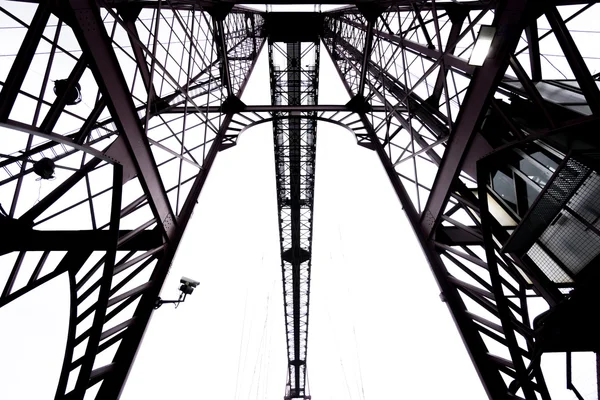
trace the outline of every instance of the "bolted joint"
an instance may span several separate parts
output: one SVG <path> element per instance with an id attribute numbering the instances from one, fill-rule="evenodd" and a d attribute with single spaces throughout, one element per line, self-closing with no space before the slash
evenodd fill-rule
<path id="1" fill-rule="evenodd" d="M 369 113 L 372 109 L 371 105 L 367 101 L 362 94 L 356 94 L 346 105 L 350 111 L 357 113 Z"/>
<path id="2" fill-rule="evenodd" d="M 233 114 L 241 112 L 245 110 L 246 106 L 244 102 L 240 100 L 237 96 L 233 95 L 229 95 L 221 105 L 221 112 L 225 114 Z"/>
<path id="3" fill-rule="evenodd" d="M 141 6 L 130 3 L 125 3 L 123 4 L 119 4 L 116 9 L 117 9 L 118 13 L 122 16 L 125 21 L 135 21 L 138 17 L 141 12 L 142 8 Z"/>
<path id="4" fill-rule="evenodd" d="M 224 21 L 224 20 L 230 12 L 233 7 L 234 3 L 228 3 L 220 2 L 216 3 L 207 9 L 208 12 L 215 21 Z"/>
<path id="5" fill-rule="evenodd" d="M 377 19 L 380 16 L 386 11 L 388 7 L 380 4 L 372 3 L 366 3 L 358 2 L 357 7 L 360 12 L 367 21 L 374 23 Z"/>
<path id="6" fill-rule="evenodd" d="M 469 11 L 467 7 L 459 3 L 447 3 L 444 9 L 450 20 L 452 24 L 462 24 L 464 20 L 467 16 Z"/>
<path id="7" fill-rule="evenodd" d="M 168 101 L 163 98 L 155 98 L 155 99 L 151 101 L 150 108 L 150 112 L 153 114 L 158 114 L 164 110 L 170 107 L 170 105 Z"/>

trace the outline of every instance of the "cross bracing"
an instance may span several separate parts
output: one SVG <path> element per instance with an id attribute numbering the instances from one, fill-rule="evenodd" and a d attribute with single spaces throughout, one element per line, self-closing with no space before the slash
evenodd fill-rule
<path id="1" fill-rule="evenodd" d="M 14 234 L 2 241 L 1 264 L 11 272 L 2 284 L 1 307 L 65 272 L 69 275 L 71 303 L 68 340 L 55 398 L 82 398 L 92 387 L 102 399 L 119 397 L 178 245 L 218 152 L 235 145 L 240 133 L 252 126 L 273 121 L 288 359 L 288 398 L 309 397 L 304 387 L 307 368 L 315 145 L 319 121 L 330 121 L 352 130 L 359 145 L 376 152 L 408 217 L 489 398 L 551 399 L 540 362 L 543 352 L 595 351 L 598 347 L 593 328 L 597 299 L 594 294 L 598 209 L 594 203 L 598 146 L 595 138 L 600 110 L 597 39 L 598 4 L 573 0 L 541 1 L 366 1 L 325 12 L 302 13 L 295 16 L 237 5 L 235 1 L 112 1 L 72 0 L 48 2 L 2 2 L 0 25 L 13 31 L 13 39 L 0 45 L 0 122 L 3 132 L 0 177 L 1 224 Z M 269 51 L 272 104 L 246 106 L 240 99 L 261 51 Z M 331 58 L 351 100 L 346 104 L 317 104 L 319 54 Z M 483 66 L 468 63 L 482 26 L 490 25 L 496 32 Z M 47 192 L 33 205 L 21 195 L 37 184 L 43 166 L 59 171 Z M 530 295 L 543 299 L 551 310 L 538 318 L 527 311 Z M 109 349 L 115 353 L 112 363 L 95 365 L 96 356 Z M 35 264 L 32 272 L 22 265 Z"/>

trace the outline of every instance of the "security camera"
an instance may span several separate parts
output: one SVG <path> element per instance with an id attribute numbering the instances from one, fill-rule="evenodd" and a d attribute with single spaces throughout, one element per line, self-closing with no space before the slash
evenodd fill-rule
<path id="1" fill-rule="evenodd" d="M 187 295 L 191 295 L 193 291 L 200 283 L 200 282 L 191 279 L 183 276 L 180 280 L 181 285 L 179 290 L 181 291 L 179 299 L 175 300 L 164 300 L 159 297 L 156 300 L 154 308 L 157 309 L 163 305 L 163 304 L 170 303 L 175 305 L 176 309 L 180 303 L 184 302 Z"/>
<path id="2" fill-rule="evenodd" d="M 181 285 L 180 290 L 185 294 L 191 294 L 196 287 L 201 283 L 199 282 L 186 277 L 182 277 L 180 280 Z"/>
<path id="3" fill-rule="evenodd" d="M 200 282 L 194 280 L 186 277 L 183 277 L 180 279 L 180 283 L 184 284 L 184 285 L 193 287 L 193 288 L 197 287 L 200 283 Z"/>

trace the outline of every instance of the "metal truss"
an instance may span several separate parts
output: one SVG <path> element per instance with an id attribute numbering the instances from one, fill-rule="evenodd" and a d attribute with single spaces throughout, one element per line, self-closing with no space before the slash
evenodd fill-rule
<path id="1" fill-rule="evenodd" d="M 274 112 L 273 117 L 275 162 L 279 215 L 285 318 L 288 352 L 288 378 L 285 399 L 306 398 L 306 359 L 307 351 L 312 245 L 312 234 L 316 140 L 316 112 L 291 111 L 293 112 Z M 269 60 L 271 80 L 271 93 L 273 105 L 303 106 L 311 107 L 317 103 L 318 88 L 319 44 L 300 41 L 284 43 L 269 42 Z M 278 59 L 284 62 L 278 63 Z"/>
<path id="2" fill-rule="evenodd" d="M 273 121 L 286 327 L 289 360 L 286 399 L 309 397 L 305 388 L 316 131 L 318 121 L 333 122 L 354 131 L 358 144 L 376 152 L 419 240 L 448 307 L 490 399 L 551 399 L 540 362 L 543 351 L 597 350 L 597 341 L 556 340 L 561 314 L 576 315 L 590 297 L 590 280 L 572 271 L 562 258 L 552 255 L 552 264 L 562 275 L 550 275 L 540 256 L 516 239 L 555 184 L 567 180 L 574 187 L 596 176 L 598 141 L 590 133 L 598 129 L 600 98 L 597 56 L 572 26 L 600 15 L 594 2 L 521 0 L 481 1 L 367 1 L 332 12 L 300 14 L 312 27 L 301 36 L 282 38 L 274 21 L 290 18 L 276 13 L 264 13 L 237 6 L 235 1 L 126 1 L 63 0 L 50 2 L 0 2 L 1 24 L 15 28 L 14 44 L 0 46 L 0 124 L 3 135 L 0 159 L 0 225 L 12 235 L 0 244 L 0 263 L 11 272 L 1 285 L 0 308 L 65 272 L 69 278 L 71 303 L 67 345 L 55 399 L 119 398 L 183 232 L 218 152 L 234 145 L 240 132 L 262 123 Z M 560 158 L 534 202 L 511 201 L 497 194 L 495 176 L 515 154 L 527 155 L 535 146 Z M 319 42 L 333 61 L 351 99 L 347 104 L 317 105 Z M 239 100 L 267 39 L 273 104 L 247 106 Z M 494 25 L 497 33 L 485 63 L 479 67 L 468 64 L 481 25 Z M 541 296 L 551 310 L 533 323 L 528 297 Z M 594 233 L 598 229 L 571 205 L 576 188 L 555 209 L 566 208 Z M 50 159 L 54 180 L 37 177 Z M 547 243 L 531 235 L 530 244 L 541 250 Z M 512 177 L 530 178 L 511 165 Z M 108 354 L 112 361 L 102 364 L 97 360 Z M 576 180 L 572 171 L 583 171 Z"/>
<path id="3" fill-rule="evenodd" d="M 198 9 L 172 10 L 166 2 L 158 2 L 155 10 L 124 4 L 115 8 L 100 7 L 93 1 L 74 1 L 54 5 L 17 3 L 3 3 L 0 10 L 7 25 L 28 28 L 2 82 L 0 120 L 4 136 L 1 174 L 3 214 L 1 220 L 3 231 L 15 231 L 14 239 L 2 242 L 3 266 L 13 270 L 3 288 L 0 304 L 5 305 L 59 275 L 68 273 L 71 293 L 70 324 L 62 371 L 54 398 L 83 398 L 84 394 L 95 393 L 96 398 L 117 398 L 121 391 L 181 237 L 215 157 L 222 148 L 234 111 L 207 114 L 198 111 L 240 97 L 264 40 L 260 36 L 262 17 L 233 9 L 225 14 Z M 36 203 L 29 200 L 39 185 L 34 170 L 41 159 L 51 159 L 56 167 L 54 180 L 43 181 L 44 192 Z M 68 93 L 78 83 L 88 104 L 67 104 Z M 56 95 L 51 91 L 52 80 L 67 80 L 67 90 Z M 160 114 L 167 107 L 182 107 L 185 111 L 178 114 Z M 18 17 L 26 7 L 34 17 L 29 22 Z M 102 365 L 95 360 L 109 353 L 112 362 Z M 32 73 L 32 65 L 42 70 L 42 80 Z"/>
<path id="4" fill-rule="evenodd" d="M 345 10 L 327 17 L 324 41 L 351 96 L 366 103 L 360 115 L 370 140 L 369 144 L 378 154 L 424 249 L 441 290 L 441 296 L 448 306 L 490 398 L 497 399 L 511 398 L 550 399 L 540 365 L 541 348 L 528 312 L 527 293 L 533 291 L 543 297 L 551 307 L 566 299 L 557 286 L 551 283 L 530 259 L 501 251 L 514 226 L 503 226 L 490 215 L 487 198 L 491 193 L 486 173 L 476 173 L 476 161 L 503 144 L 518 140 L 541 129 L 552 129 L 569 123 L 567 118 L 559 123 L 550 112 L 560 100 L 540 91 L 544 83 L 553 84 L 553 77 L 541 74 L 539 63 L 546 58 L 539 50 L 539 38 L 554 34 L 573 73 L 569 78 L 578 80 L 585 115 L 597 115 L 593 110 L 598 88 L 568 31 L 557 7 L 529 1 L 506 1 L 465 5 L 445 3 L 414 4 L 410 8 L 399 5 L 383 8 Z M 476 68 L 468 64 L 467 54 L 472 47 L 481 24 L 494 25 L 503 36 L 492 44 L 491 54 L 482 67 Z M 505 100 L 525 98 L 542 126 L 532 126 L 531 119 L 511 114 L 504 105 Z M 490 114 L 504 123 L 506 130 L 495 130 L 497 137 L 491 139 L 482 129 L 486 120 L 491 121 Z M 536 21 L 543 16 L 550 21 L 551 31 L 538 31 Z M 590 5 L 580 5 L 571 20 L 590 9 Z M 375 112 L 367 106 L 384 104 L 387 112 Z M 520 64 L 533 65 L 529 72 Z"/>

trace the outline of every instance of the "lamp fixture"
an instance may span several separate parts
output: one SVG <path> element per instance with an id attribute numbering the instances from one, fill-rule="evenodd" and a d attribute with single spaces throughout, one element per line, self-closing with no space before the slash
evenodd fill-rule
<path id="1" fill-rule="evenodd" d="M 475 42 L 474 47 L 468 62 L 470 65 L 477 66 L 482 66 L 489 54 L 489 51 L 496 32 L 496 27 L 487 25 L 481 25 L 478 36 Z"/>

